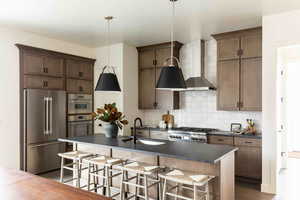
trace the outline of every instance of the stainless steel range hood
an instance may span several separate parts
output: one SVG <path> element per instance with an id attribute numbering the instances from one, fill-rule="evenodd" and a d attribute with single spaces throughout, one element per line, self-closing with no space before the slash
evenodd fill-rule
<path id="1" fill-rule="evenodd" d="M 187 89 L 182 90 L 185 91 L 191 91 L 196 90 L 201 91 L 216 90 L 216 87 L 209 81 L 205 78 L 205 41 L 203 40 L 201 40 L 201 75 L 197 77 L 191 77 L 186 80 Z"/>

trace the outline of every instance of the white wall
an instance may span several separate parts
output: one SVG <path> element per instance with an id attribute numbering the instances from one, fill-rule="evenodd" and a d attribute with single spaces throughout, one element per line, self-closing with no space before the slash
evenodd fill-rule
<path id="1" fill-rule="evenodd" d="M 262 121 L 263 141 L 262 139 L 263 153 L 263 168 L 262 187 L 262 191 L 272 193 L 276 193 L 278 177 L 277 176 L 277 159 L 279 159 L 280 141 L 279 134 L 277 133 L 278 121 L 276 116 L 278 112 L 277 105 L 277 92 L 276 88 L 278 79 L 277 79 L 279 71 L 277 60 L 278 53 L 278 48 L 291 45 L 300 44 L 300 10 L 299 10 L 273 15 L 263 17 L 263 77 L 262 81 L 263 87 L 262 105 L 263 105 Z"/>
<path id="2" fill-rule="evenodd" d="M 246 119 L 250 118 L 254 119 L 259 131 L 261 131 L 261 112 L 239 112 L 217 111 L 216 106 L 217 104 L 216 91 L 189 91 L 187 92 L 181 92 L 180 97 L 180 110 L 171 111 L 175 118 L 175 122 L 177 126 L 185 126 L 215 128 L 222 130 L 230 130 L 230 123 L 242 123 L 244 128 L 246 125 Z M 191 76 L 200 75 L 200 63 L 201 59 L 200 55 L 201 51 L 200 46 L 200 39 L 186 44 L 180 49 L 180 60 L 182 64 L 184 77 L 187 78 Z M 217 79 L 217 45 L 215 40 L 213 39 L 206 42 L 205 70 L 206 78 L 214 84 L 216 85 Z M 166 113 L 166 111 L 148 110 L 143 111 L 143 120 L 150 125 L 157 125 L 161 119 L 162 114 Z"/>
<path id="3" fill-rule="evenodd" d="M 123 49 L 123 91 L 124 89 L 123 96 L 124 113 L 126 117 L 126 118 L 129 122 L 129 123 L 126 127 L 125 125 L 124 134 L 126 135 L 130 135 L 130 128 L 131 126 L 132 128 L 134 119 L 139 116 L 138 103 L 138 53 L 136 47 L 131 46 L 124 44 Z"/>
<path id="4" fill-rule="evenodd" d="M 0 56 L 1 54 L 0 63 L 0 92 L 1 96 L 0 101 L 0 132 L 1 136 L 0 145 L 0 166 L 3 166 L 13 168 L 19 168 L 19 92 L 19 53 L 18 48 L 14 45 L 18 43 L 52 50 L 88 57 L 93 57 L 93 49 L 45 37 L 40 36 L 33 34 L 15 30 L 3 28 L 0 27 Z"/>
<path id="5" fill-rule="evenodd" d="M 95 101 L 94 103 L 95 109 L 99 107 L 103 107 L 104 104 L 116 102 L 119 110 L 124 113 L 129 123 L 119 134 L 130 135 L 130 128 L 133 124 L 132 123 L 134 118 L 138 116 L 138 62 L 138 56 L 136 48 L 123 43 L 119 43 L 110 46 L 110 62 L 115 68 L 121 89 L 121 92 L 102 92 L 98 91 L 94 93 L 95 95 Z M 107 65 L 107 46 L 101 47 L 95 49 L 97 59 L 94 78 L 98 80 L 99 76 L 102 71 L 103 66 Z M 102 131 L 101 127 L 98 126 L 99 122 L 95 122 L 95 133 L 101 133 Z"/>

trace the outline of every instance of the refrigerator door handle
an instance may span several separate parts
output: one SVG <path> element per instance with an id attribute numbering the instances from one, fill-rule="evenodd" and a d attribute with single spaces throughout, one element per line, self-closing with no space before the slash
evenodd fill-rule
<path id="1" fill-rule="evenodd" d="M 44 97 L 44 135 L 48 135 L 48 97 Z"/>
<path id="2" fill-rule="evenodd" d="M 53 113 L 53 97 L 49 97 L 49 108 L 48 110 L 49 114 L 48 121 L 49 119 L 48 124 L 48 128 L 49 126 L 48 132 L 50 136 L 52 133 L 52 124 L 53 124 L 52 122 L 53 118 L 52 120 L 53 115 L 52 117 Z"/>

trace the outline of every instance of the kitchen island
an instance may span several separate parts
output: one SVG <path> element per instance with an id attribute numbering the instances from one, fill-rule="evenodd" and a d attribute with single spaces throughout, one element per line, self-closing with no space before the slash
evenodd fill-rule
<path id="1" fill-rule="evenodd" d="M 216 176 L 211 185 L 214 200 L 234 200 L 234 159 L 236 148 L 231 146 L 206 144 L 189 142 L 178 142 L 162 140 L 153 140 L 159 142 L 163 142 L 159 145 L 151 145 L 138 142 L 135 145 L 132 140 L 130 141 L 124 141 L 123 137 L 115 138 L 107 138 L 101 134 L 96 134 L 98 135 L 71 138 L 62 138 L 58 141 L 73 143 L 75 150 L 85 151 L 102 155 L 108 155 L 117 158 L 128 159 L 166 167 L 175 168 Z"/>

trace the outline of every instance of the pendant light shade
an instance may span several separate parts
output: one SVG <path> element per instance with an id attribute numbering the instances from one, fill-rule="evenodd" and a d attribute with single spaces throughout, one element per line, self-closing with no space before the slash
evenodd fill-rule
<path id="1" fill-rule="evenodd" d="M 102 72 L 99 77 L 95 90 L 96 91 L 121 91 L 117 77 L 115 73 L 116 72 L 110 73 L 105 73 L 104 70 L 108 67 L 106 66 L 105 66 Z"/>
<path id="2" fill-rule="evenodd" d="M 107 35 L 107 50 L 108 62 L 107 60 L 108 65 L 106 65 L 103 69 L 102 73 L 100 75 L 96 86 L 95 91 L 121 91 L 117 76 L 114 70 L 114 67 L 110 65 L 110 44 L 109 40 L 110 32 L 110 21 L 114 18 L 111 16 L 105 17 L 105 19 L 106 21 L 107 19 L 107 30 L 108 28 Z M 106 70 L 107 68 L 111 68 L 113 72 L 114 73 L 109 72 L 105 72 L 105 68 Z"/>
<path id="3" fill-rule="evenodd" d="M 175 7 L 174 3 L 178 0 L 170 0 L 172 4 L 172 14 L 171 35 L 171 54 L 170 58 L 166 59 L 166 64 L 170 59 L 171 63 L 171 64 L 167 66 L 161 68 L 161 72 L 156 86 L 157 89 L 166 90 L 181 90 L 186 89 L 186 85 L 182 72 L 181 68 L 179 68 L 180 64 L 179 60 L 175 57 L 173 56 L 174 48 L 174 44 L 173 46 L 174 40 L 174 21 L 175 11 Z M 177 65 L 173 64 L 174 59 L 177 63 Z"/>
<path id="4" fill-rule="evenodd" d="M 163 67 L 161 70 L 160 76 L 157 83 L 156 87 L 157 89 L 172 90 L 178 90 L 186 88 L 186 86 L 182 72 L 182 71 L 179 67 L 175 66 L 166 66 L 168 67 Z"/>

